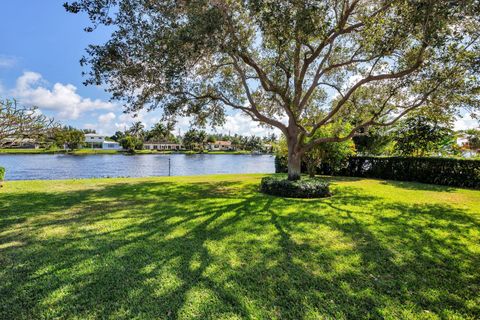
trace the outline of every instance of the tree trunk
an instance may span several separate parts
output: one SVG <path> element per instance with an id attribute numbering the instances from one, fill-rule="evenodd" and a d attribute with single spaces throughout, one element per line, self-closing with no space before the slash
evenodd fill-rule
<path id="1" fill-rule="evenodd" d="M 303 153 L 297 149 L 297 144 L 295 140 L 292 139 L 288 141 L 288 180 L 295 181 L 295 180 L 299 180 L 301 177 L 301 162 Z"/>

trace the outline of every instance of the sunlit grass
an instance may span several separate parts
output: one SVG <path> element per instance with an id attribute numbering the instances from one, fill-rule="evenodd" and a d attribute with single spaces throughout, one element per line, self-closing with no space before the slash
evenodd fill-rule
<path id="1" fill-rule="evenodd" d="M 43 149 L 0 149 L 0 154 L 45 154 L 62 153 L 65 151 L 60 149 L 55 150 Z"/>
<path id="2" fill-rule="evenodd" d="M 182 319 L 359 319 L 363 318 L 412 319 L 480 319 L 480 191 L 467 190 L 411 183 L 340 178 L 333 180 L 334 197 L 317 200 L 284 199 L 260 194 L 257 190 L 261 175 L 220 175 L 191 177 L 6 182 L 0 193 L 0 319 L 74 318 L 151 319 L 177 318 Z"/>

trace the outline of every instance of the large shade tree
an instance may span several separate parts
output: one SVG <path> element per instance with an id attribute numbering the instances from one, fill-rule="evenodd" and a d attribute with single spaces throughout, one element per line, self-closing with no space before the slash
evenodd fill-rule
<path id="1" fill-rule="evenodd" d="M 367 127 L 391 125 L 411 111 L 420 108 L 439 108 L 451 113 L 458 107 L 478 107 L 480 4 L 478 0 L 451 1 L 423 0 L 171 0 L 81 0 L 64 4 L 67 10 L 74 13 L 87 12 L 93 24 L 85 29 L 92 32 L 101 24 L 111 26 L 114 31 L 105 45 L 91 45 L 81 63 L 90 65 L 88 84 L 106 84 L 114 99 L 124 100 L 127 111 L 136 112 L 143 108 L 163 108 L 165 117 L 180 115 L 194 116 L 197 123 L 217 125 L 223 121 L 226 108 L 241 110 L 255 121 L 280 129 L 288 141 L 288 179 L 299 179 L 301 157 L 319 143 L 342 142 L 366 131 Z M 336 126 L 353 125 L 349 133 L 313 139 L 318 129 L 331 124 Z"/>

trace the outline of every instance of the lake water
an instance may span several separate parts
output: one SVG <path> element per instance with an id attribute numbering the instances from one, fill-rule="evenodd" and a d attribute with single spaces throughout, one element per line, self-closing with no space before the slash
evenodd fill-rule
<path id="1" fill-rule="evenodd" d="M 57 155 L 41 154 L 39 155 L 0 155 L 0 165 L 6 168 L 6 180 L 60 179 L 88 178 L 101 177 L 130 177 L 169 176 L 169 159 L 170 161 L 170 172 L 171 176 L 190 175 L 242 173 L 274 173 L 274 157 L 270 155 L 212 155 L 204 154 L 188 155 L 182 154 L 160 155 L 86 155 L 82 156 L 68 155 Z"/>

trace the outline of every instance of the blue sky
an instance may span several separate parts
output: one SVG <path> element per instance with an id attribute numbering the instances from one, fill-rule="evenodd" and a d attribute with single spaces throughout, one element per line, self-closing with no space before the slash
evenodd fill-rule
<path id="1" fill-rule="evenodd" d="M 108 29 L 98 29 L 92 33 L 85 33 L 82 29 L 90 24 L 85 14 L 67 14 L 62 5 L 66 0 L 2 0 L 0 27 L 0 97 L 16 98 L 21 104 L 29 106 L 33 105 L 38 106 L 42 113 L 52 116 L 63 123 L 82 128 L 92 128 L 103 133 L 112 134 L 117 130 L 122 130 L 134 121 L 130 116 L 122 113 L 122 107 L 109 101 L 109 96 L 101 87 L 83 86 L 82 68 L 79 62 L 88 44 L 101 44 L 109 38 Z M 245 134 L 263 135 L 269 133 L 267 129 L 259 127 L 241 114 L 232 112 L 228 116 L 226 125 L 217 131 Z M 138 119 L 144 122 L 148 128 L 161 117 L 158 113 L 142 113 Z M 185 131 L 189 126 L 189 119 L 179 119 L 178 127 Z"/>
<path id="2" fill-rule="evenodd" d="M 90 122 L 94 122 L 94 117 L 107 111 L 118 112 L 117 107 L 107 103 L 109 98 L 102 88 L 83 86 L 82 71 L 79 61 L 87 45 L 91 43 L 101 43 L 108 38 L 108 32 L 102 30 L 92 33 L 85 33 L 82 28 L 88 25 L 88 19 L 83 15 L 68 14 L 62 6 L 64 1 L 54 0 L 43 1 L 33 0 L 8 0 L 2 2 L 2 19 L 0 19 L 0 66 L 0 81 L 2 96 L 17 97 L 21 103 L 28 105 L 34 103 L 39 106 L 43 113 L 53 116 L 63 122 L 81 127 Z M 75 101 L 89 111 L 78 110 L 78 114 L 67 105 L 63 106 L 42 101 L 42 91 L 45 100 L 49 97 L 57 100 L 57 104 L 68 104 Z M 94 101 L 98 99 L 97 105 L 102 107 L 95 110 L 95 104 L 89 108 L 87 99 Z M 18 84 L 23 80 L 26 87 L 19 88 Z M 55 85 L 58 90 L 55 95 Z M 35 90 L 40 88 L 45 90 Z"/>
<path id="3" fill-rule="evenodd" d="M 122 107 L 109 101 L 109 96 L 101 87 L 83 86 L 82 68 L 79 62 L 88 44 L 102 43 L 108 39 L 110 33 L 105 29 L 98 29 L 92 33 L 83 32 L 83 27 L 90 25 L 87 16 L 80 14 L 75 15 L 66 13 L 62 5 L 66 0 L 2 0 L 0 27 L 0 97 L 17 98 L 24 106 L 37 105 L 43 113 L 53 117 L 65 124 L 69 124 L 81 128 L 92 128 L 103 133 L 112 134 L 117 130 L 122 130 L 134 121 L 131 117 L 122 113 Z M 220 132 L 264 135 L 270 131 L 258 126 L 239 113 L 231 112 L 227 118 L 227 122 Z M 142 113 L 139 118 L 148 127 L 159 120 L 159 113 Z M 457 128 L 477 127 L 479 123 L 466 117 L 457 121 Z M 188 127 L 188 119 L 181 119 L 178 125 L 184 132 Z"/>

